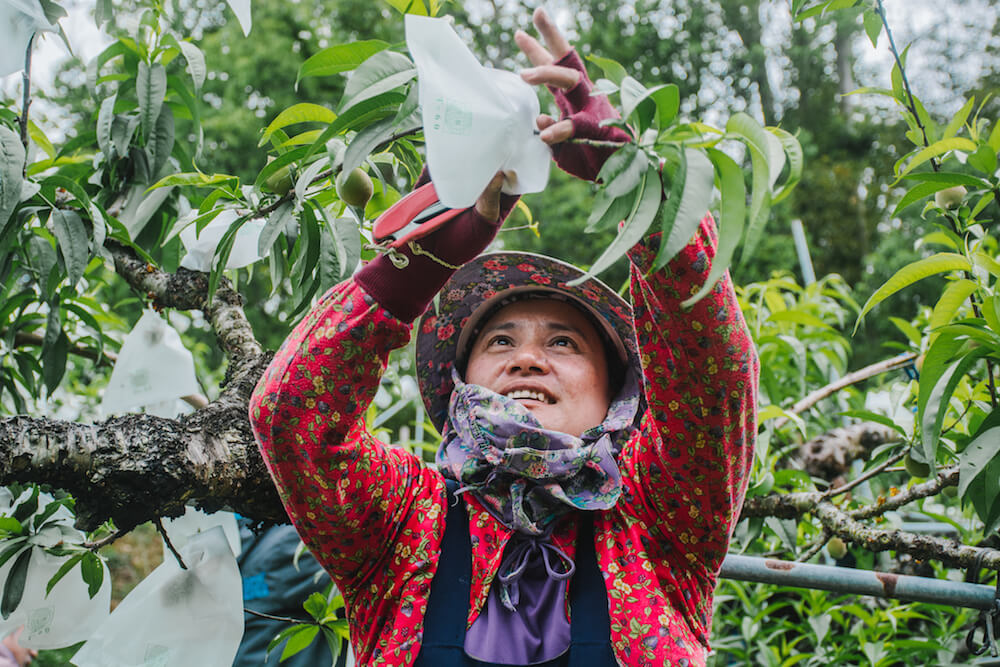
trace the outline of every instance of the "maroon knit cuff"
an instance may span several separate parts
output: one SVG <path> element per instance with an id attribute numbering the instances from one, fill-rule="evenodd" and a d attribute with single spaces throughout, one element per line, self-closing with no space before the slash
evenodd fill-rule
<path id="1" fill-rule="evenodd" d="M 354 279 L 378 303 L 400 321 L 410 323 L 421 315 L 455 271 L 425 255 L 415 255 L 404 245 L 396 251 L 410 260 L 404 268 L 398 268 L 384 255 L 375 258 L 355 274 Z M 423 250 L 450 264 L 461 265 L 479 255 L 488 245 L 519 199 L 513 195 L 501 195 L 499 219 L 495 222 L 485 219 L 472 207 L 433 233 L 417 241 Z"/>

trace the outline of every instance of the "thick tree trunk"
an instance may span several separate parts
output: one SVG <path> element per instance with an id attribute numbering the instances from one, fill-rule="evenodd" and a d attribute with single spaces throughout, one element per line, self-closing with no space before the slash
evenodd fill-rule
<path id="1" fill-rule="evenodd" d="M 0 420 L 0 485 L 16 482 L 44 482 L 74 494 L 79 528 L 92 531 L 109 517 L 120 530 L 163 516 L 178 516 L 191 501 L 209 511 L 225 508 L 261 521 L 285 521 L 286 515 L 254 441 L 247 417 L 246 403 L 223 398 L 190 415 L 176 420 L 144 415 L 127 415 L 91 425 L 21 416 Z"/>

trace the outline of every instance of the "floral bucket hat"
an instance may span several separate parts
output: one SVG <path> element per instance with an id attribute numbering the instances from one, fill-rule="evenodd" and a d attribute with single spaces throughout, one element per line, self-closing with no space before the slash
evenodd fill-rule
<path id="1" fill-rule="evenodd" d="M 483 325 L 500 308 L 522 298 L 550 298 L 567 301 L 587 314 L 621 364 L 631 369 L 637 379 L 642 376 L 630 304 L 597 278 L 592 278 L 572 286 L 568 284 L 585 274 L 577 267 L 543 255 L 519 252 L 500 252 L 481 255 L 458 270 L 440 291 L 436 306 L 432 305 L 420 320 L 416 345 L 416 369 L 420 391 L 432 423 L 441 432 L 447 420 L 449 400 L 453 389 L 452 370 L 458 361 L 458 371 L 464 371 L 464 357 Z M 640 417 L 645 407 L 643 402 L 637 413 Z"/>

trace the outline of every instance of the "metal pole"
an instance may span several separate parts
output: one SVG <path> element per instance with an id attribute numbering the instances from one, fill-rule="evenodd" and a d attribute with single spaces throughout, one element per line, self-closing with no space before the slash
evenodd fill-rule
<path id="1" fill-rule="evenodd" d="M 722 565 L 720 576 L 727 579 L 815 589 L 862 595 L 965 607 L 983 610 L 995 609 L 995 588 L 990 586 L 832 566 L 825 566 L 729 554 Z"/>

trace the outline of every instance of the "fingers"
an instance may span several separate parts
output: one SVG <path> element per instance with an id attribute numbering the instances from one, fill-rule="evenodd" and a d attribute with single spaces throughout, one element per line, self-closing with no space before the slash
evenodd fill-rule
<path id="1" fill-rule="evenodd" d="M 556 60 L 560 59 L 568 53 L 571 48 L 569 43 L 544 10 L 540 7 L 535 10 L 533 17 L 533 21 L 535 26 L 543 38 L 550 54 Z"/>
<path id="2" fill-rule="evenodd" d="M 574 128 L 573 121 L 569 118 L 556 122 L 552 119 L 546 116 L 540 116 L 537 121 L 538 126 L 541 131 L 539 138 L 546 144 L 551 145 L 566 141 L 574 136 Z M 543 118 L 548 119 L 543 126 Z"/>
<path id="3" fill-rule="evenodd" d="M 544 130 L 557 122 L 553 117 L 543 114 L 537 117 L 536 121 L 536 125 L 539 130 Z"/>
<path id="4" fill-rule="evenodd" d="M 498 171 L 491 180 L 480 196 L 475 205 L 475 210 L 485 219 L 491 221 L 495 221 L 499 218 L 500 208 L 500 194 L 506 177 L 503 171 Z M 516 178 L 511 171 L 511 178 Z"/>
<path id="5" fill-rule="evenodd" d="M 519 47 L 533 65 L 538 66 L 549 65 L 565 56 L 571 49 L 570 44 L 542 8 L 537 8 L 534 13 L 533 18 L 534 25 L 545 41 L 544 47 L 532 36 L 521 30 L 516 31 L 514 37 Z"/>
<path id="6" fill-rule="evenodd" d="M 567 90 L 576 86 L 580 79 L 581 73 L 573 68 L 553 65 L 542 65 L 522 70 L 520 74 L 523 80 L 532 85 L 545 85 Z"/>
<path id="7" fill-rule="evenodd" d="M 550 65 L 555 59 L 550 52 L 543 47 L 536 39 L 522 30 L 517 30 L 514 35 L 515 41 L 519 47 L 533 65 L 538 66 Z"/>

